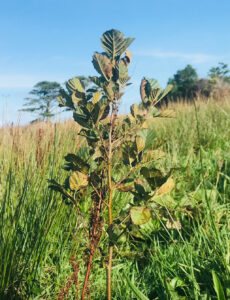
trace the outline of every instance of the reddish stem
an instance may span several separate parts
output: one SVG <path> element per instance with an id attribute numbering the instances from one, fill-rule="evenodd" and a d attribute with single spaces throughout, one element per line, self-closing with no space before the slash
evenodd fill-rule
<path id="1" fill-rule="evenodd" d="M 91 244 L 91 248 L 89 257 L 88 261 L 87 272 L 86 272 L 84 284 L 81 297 L 81 300 L 83 300 L 86 292 L 90 274 L 92 263 L 92 261 L 95 249 L 99 241 L 99 239 L 97 236 L 97 231 L 99 223 L 99 217 L 101 208 L 102 198 L 101 193 L 100 195 L 99 202 L 97 207 L 96 208 L 96 214 L 94 222 L 94 226 L 92 235 Z"/>

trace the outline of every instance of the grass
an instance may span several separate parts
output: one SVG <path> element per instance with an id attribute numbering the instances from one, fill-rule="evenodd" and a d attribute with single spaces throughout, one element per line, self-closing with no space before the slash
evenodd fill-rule
<path id="1" fill-rule="evenodd" d="M 155 141 L 168 155 L 158 163 L 164 169 L 174 168 L 175 188 L 171 196 L 181 209 L 165 209 L 169 219 L 180 219 L 182 229 L 167 228 L 159 215 L 160 229 L 146 234 L 144 241 L 137 239 L 121 245 L 115 259 L 113 270 L 114 299 L 139 299 L 132 285 L 150 299 L 217 299 L 212 274 L 213 269 L 223 288 L 226 298 L 230 297 L 230 240 L 229 236 L 230 224 L 229 220 L 230 196 L 230 101 L 215 102 L 210 99 L 207 104 L 198 100 L 195 111 L 194 105 L 181 103 L 171 106 L 178 116 L 173 119 L 155 119 L 149 125 L 155 130 L 157 137 Z M 80 259 L 82 251 L 87 251 L 87 245 L 84 238 L 86 234 L 74 209 L 63 202 L 60 195 L 54 193 L 48 189 L 47 179 L 54 178 L 60 182 L 64 180 L 65 174 L 61 167 L 64 163 L 64 156 L 69 152 L 75 152 L 83 142 L 77 135 L 78 128 L 72 121 L 63 123 L 51 124 L 35 124 L 23 127 L 7 127 L 0 129 L 0 258 L 0 299 L 57 299 L 60 292 L 65 286 L 72 273 L 70 258 L 74 256 L 79 263 L 78 282 L 81 287 L 84 275 L 84 262 Z M 104 288 L 106 279 L 103 267 L 107 261 L 101 261 L 97 255 L 94 262 L 90 285 L 89 299 L 106 299 Z M 75 294 L 76 286 L 72 286 L 66 299 L 76 299 Z"/>

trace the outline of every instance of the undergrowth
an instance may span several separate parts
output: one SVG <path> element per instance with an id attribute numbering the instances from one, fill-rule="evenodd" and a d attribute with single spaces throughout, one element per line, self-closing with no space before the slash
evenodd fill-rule
<path id="1" fill-rule="evenodd" d="M 167 203 L 164 214 L 168 219 L 167 223 L 162 221 L 162 216 L 156 211 L 156 222 L 151 230 L 143 227 L 142 236 L 121 238 L 119 249 L 115 249 L 113 276 L 114 290 L 112 299 L 139 299 L 137 290 L 150 299 L 218 299 L 213 275 L 214 271 L 223 289 L 227 300 L 230 295 L 230 244 L 229 240 L 230 158 L 230 106 L 228 101 L 215 102 L 210 99 L 208 103 L 196 102 L 196 113 L 194 105 L 172 105 L 177 117 L 168 119 L 155 118 L 149 125 L 156 133 L 157 137 L 153 142 L 165 152 L 166 156 L 158 162 L 159 168 L 172 170 L 176 188 L 163 200 Z M 78 264 L 78 278 L 75 278 L 66 299 L 76 299 L 76 295 L 83 283 L 85 263 L 79 255 L 85 246 L 83 242 L 87 233 L 74 209 L 63 202 L 61 196 L 48 189 L 47 179 L 55 178 L 60 181 L 65 179 L 65 173 L 62 167 L 64 163 L 63 159 L 70 149 L 77 151 L 84 141 L 76 135 L 79 129 L 72 121 L 58 124 L 41 123 L 23 127 L 7 127 L 0 129 L 0 253 L 0 281 L 1 299 L 62 299 L 64 291 L 68 288 L 68 281 L 71 277 L 73 264 L 69 260 Z M 89 284 L 88 299 L 105 299 L 104 290 L 106 283 L 106 276 L 103 271 L 106 261 L 100 259 L 101 255 L 96 252 Z M 123 199 L 116 199 L 117 204 Z"/>

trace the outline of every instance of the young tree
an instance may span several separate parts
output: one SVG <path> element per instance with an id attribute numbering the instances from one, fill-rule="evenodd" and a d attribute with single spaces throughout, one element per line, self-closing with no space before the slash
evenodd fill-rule
<path id="1" fill-rule="evenodd" d="M 49 180 L 49 187 L 61 193 L 65 201 L 74 205 L 80 222 L 84 221 L 82 228 L 85 237 L 86 231 L 88 239 L 85 239 L 82 254 L 86 262 L 85 277 L 80 298 L 85 300 L 88 289 L 89 278 L 93 265 L 94 256 L 98 253 L 106 264 L 107 274 L 107 299 L 112 300 L 112 275 L 113 257 L 120 255 L 117 251 L 121 237 L 127 238 L 133 234 L 134 230 L 133 225 L 138 231 L 138 226 L 151 222 L 151 214 L 150 199 L 156 194 L 156 189 L 166 182 L 167 190 L 163 187 L 165 193 L 174 187 L 174 182 L 169 173 L 163 174 L 160 170 L 156 169 L 155 162 L 165 155 L 158 149 L 154 149 L 152 144 L 156 134 L 148 125 L 148 120 L 162 115 L 154 106 L 163 99 L 170 90 L 171 86 L 161 89 L 157 80 L 144 77 L 141 84 L 141 92 L 142 106 L 133 103 L 130 110 L 132 112 L 122 119 L 118 115 L 120 102 L 125 88 L 130 84 L 128 70 L 132 59 L 132 55 L 128 48 L 134 39 L 125 37 L 120 31 L 112 29 L 104 33 L 101 38 L 101 42 L 104 52 L 94 52 L 92 63 L 99 76 L 89 77 L 93 86 L 86 89 L 85 84 L 79 76 L 66 81 L 66 88 L 60 91 L 59 103 L 61 107 L 66 107 L 73 111 L 73 118 L 81 127 L 78 135 L 85 140 L 84 146 L 80 147 L 76 153 L 70 153 L 65 156 L 66 163 L 64 167 L 69 175 L 62 185 L 53 179 Z"/>
<path id="2" fill-rule="evenodd" d="M 58 105 L 57 95 L 58 96 L 59 95 L 59 91 L 61 87 L 59 83 L 56 82 L 42 81 L 36 84 L 33 89 L 29 94 L 34 96 L 32 97 L 25 98 L 26 102 L 26 103 L 22 106 L 27 107 L 20 110 L 34 113 L 36 114 L 38 118 L 36 119 L 48 120 L 55 115 L 54 110 Z"/>
<path id="3" fill-rule="evenodd" d="M 187 99 L 193 98 L 196 94 L 196 83 L 198 79 L 198 75 L 196 71 L 191 65 L 187 65 L 184 69 L 180 70 L 178 70 L 176 74 L 173 76 L 174 77 L 169 79 L 168 83 L 173 85 L 173 88 L 170 94 L 170 95 L 174 100 L 178 98 Z"/>

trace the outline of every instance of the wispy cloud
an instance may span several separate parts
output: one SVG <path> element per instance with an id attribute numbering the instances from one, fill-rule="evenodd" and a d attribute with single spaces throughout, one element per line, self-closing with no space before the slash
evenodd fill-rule
<path id="1" fill-rule="evenodd" d="M 171 59 L 178 59 L 190 62 L 195 64 L 199 64 L 203 63 L 210 62 L 223 59 L 223 56 L 219 56 L 201 53 L 193 53 L 173 52 L 168 52 L 162 51 L 156 50 L 158 51 L 139 51 L 135 52 L 136 55 L 141 56 L 158 58 Z"/>
<path id="2" fill-rule="evenodd" d="M 28 88 L 33 86 L 37 81 L 35 77 L 22 74 L 6 75 L 1 75 L 0 73 L 0 88 Z"/>
<path id="3" fill-rule="evenodd" d="M 0 74 L 0 88 L 31 88 L 38 82 L 44 80 L 52 81 L 56 81 L 62 83 L 65 81 L 65 76 L 61 77 L 60 75 L 58 78 L 56 74 L 56 76 L 51 74 L 47 75 L 43 75 L 37 74 L 39 75 L 33 74 L 20 74 L 8 75 L 10 74 L 4 75 Z"/>

